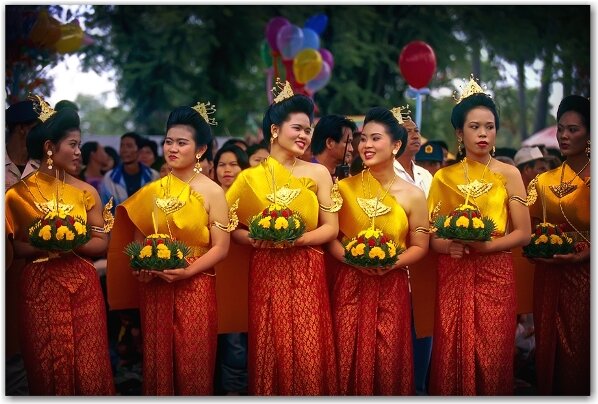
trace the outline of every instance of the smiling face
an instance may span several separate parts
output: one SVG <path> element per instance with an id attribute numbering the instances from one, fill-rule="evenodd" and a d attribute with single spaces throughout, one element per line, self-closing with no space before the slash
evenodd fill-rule
<path id="1" fill-rule="evenodd" d="M 276 138 L 273 144 L 273 147 L 279 147 L 290 152 L 295 156 L 299 156 L 303 155 L 311 143 L 312 135 L 313 133 L 310 121 L 307 114 L 298 112 L 299 113 L 290 113 L 288 119 L 279 126 L 272 124 L 271 131 Z"/>
<path id="2" fill-rule="evenodd" d="M 60 170 L 64 170 L 72 175 L 77 175 L 80 168 L 81 152 L 80 148 L 81 144 L 81 134 L 80 130 L 71 130 L 54 146 L 48 141 L 48 145 L 52 153 L 53 166 Z"/>
<path id="3" fill-rule="evenodd" d="M 590 140 L 590 135 L 586 127 L 583 122 L 582 117 L 578 112 L 572 111 L 568 111 L 562 115 L 558 123 L 557 130 L 557 139 L 562 155 L 566 158 L 570 156 L 575 156 L 585 154 L 585 150 L 587 145 L 587 141 Z"/>
<path id="4" fill-rule="evenodd" d="M 399 150 L 401 145 L 401 141 L 394 141 L 384 125 L 374 121 L 369 121 L 364 127 L 360 137 L 360 142 L 358 148 L 360 156 L 365 165 L 369 167 L 394 160 L 393 150 Z"/>
<path id="5" fill-rule="evenodd" d="M 492 149 L 496 142 L 496 130 L 494 114 L 487 107 L 475 107 L 468 112 L 465 118 L 463 129 L 457 129 L 457 136 L 462 138 L 467 156 L 475 156 L 483 159 L 491 153 Z"/>

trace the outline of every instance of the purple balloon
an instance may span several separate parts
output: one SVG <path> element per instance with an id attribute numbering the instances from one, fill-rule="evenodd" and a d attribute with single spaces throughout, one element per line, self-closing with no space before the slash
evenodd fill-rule
<path id="1" fill-rule="evenodd" d="M 313 49 L 318 50 L 320 47 L 320 40 L 319 36 L 316 32 L 309 28 L 303 28 L 303 42 L 302 49 Z"/>
<path id="2" fill-rule="evenodd" d="M 331 70 L 334 66 L 334 59 L 333 55 L 329 50 L 324 48 L 320 48 L 319 51 L 322 57 L 322 60 L 328 63 L 328 64 Z"/>
<path id="3" fill-rule="evenodd" d="M 276 41 L 278 33 L 282 27 L 286 26 L 291 25 L 289 21 L 286 18 L 278 16 L 270 19 L 266 26 L 266 32 L 265 30 L 266 39 L 268 43 L 273 51 L 279 51 Z"/>
<path id="4" fill-rule="evenodd" d="M 305 89 L 312 94 L 318 91 L 328 84 L 330 80 L 331 76 L 331 68 L 327 62 L 323 61 L 321 69 L 319 74 L 313 79 L 309 81 L 305 84 Z"/>
<path id="5" fill-rule="evenodd" d="M 277 41 L 278 50 L 282 56 L 283 60 L 288 60 L 293 59 L 298 52 L 302 49 L 303 41 L 303 30 L 299 27 L 295 25 L 289 25 L 281 28 L 277 35 Z"/>

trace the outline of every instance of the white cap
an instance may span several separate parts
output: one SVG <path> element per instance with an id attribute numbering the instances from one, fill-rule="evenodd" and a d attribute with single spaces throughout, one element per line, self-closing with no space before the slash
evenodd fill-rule
<path id="1" fill-rule="evenodd" d="M 535 160 L 545 158 L 542 152 L 536 145 L 531 147 L 522 147 L 515 155 L 513 160 L 514 160 L 516 166 Z"/>

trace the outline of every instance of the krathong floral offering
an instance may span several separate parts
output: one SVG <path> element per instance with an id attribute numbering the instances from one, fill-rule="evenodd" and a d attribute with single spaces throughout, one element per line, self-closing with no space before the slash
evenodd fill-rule
<path id="1" fill-rule="evenodd" d="M 73 250 L 86 243 L 90 240 L 90 232 L 86 220 L 81 217 L 69 215 L 66 210 L 57 207 L 47 212 L 43 218 L 35 221 L 29 228 L 29 240 L 31 245 L 44 250 L 58 252 L 64 252 Z"/>
<path id="2" fill-rule="evenodd" d="M 252 217 L 249 224 L 249 237 L 253 239 L 260 240 L 270 241 L 274 242 L 274 247 L 279 248 L 290 246 L 305 232 L 305 224 L 300 215 L 294 212 L 289 208 L 280 204 L 272 203 L 260 213 Z"/>
<path id="3" fill-rule="evenodd" d="M 473 206 L 466 203 L 459 206 L 448 215 L 444 215 L 437 217 L 434 223 L 436 230 L 436 235 L 440 238 L 461 240 L 476 241 L 489 241 L 495 228 L 495 224 L 492 219 L 482 216 L 481 212 Z"/>
<path id="4" fill-rule="evenodd" d="M 567 236 L 561 229 L 560 227 L 550 223 L 544 222 L 537 225 L 533 233 L 532 234 L 530 243 L 523 248 L 524 255 L 531 258 L 551 258 L 556 254 L 567 254 L 575 252 L 575 246 L 572 238 Z"/>
<path id="5" fill-rule="evenodd" d="M 359 232 L 357 236 L 344 243 L 345 255 L 344 253 L 345 262 L 351 265 L 366 268 L 376 268 L 392 266 L 397 262 L 400 251 L 394 241 L 388 238 L 381 230 L 371 227 L 369 229 Z"/>
<path id="6" fill-rule="evenodd" d="M 130 258 L 130 266 L 135 270 L 139 270 L 143 269 L 161 271 L 167 269 L 186 268 L 188 264 L 185 258 L 190 254 L 190 248 L 180 241 L 173 239 L 168 234 L 159 234 L 155 233 L 147 236 L 143 242 L 135 241 L 130 243 L 126 246 L 124 251 Z"/>

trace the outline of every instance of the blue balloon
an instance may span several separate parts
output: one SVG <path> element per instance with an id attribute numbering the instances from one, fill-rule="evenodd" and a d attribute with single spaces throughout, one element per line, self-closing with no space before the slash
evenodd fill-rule
<path id="1" fill-rule="evenodd" d="M 321 13 L 310 17 L 306 21 L 304 27 L 309 28 L 316 32 L 319 35 L 323 33 L 326 28 L 328 22 L 328 18 L 325 13 Z"/>
<path id="2" fill-rule="evenodd" d="M 320 39 L 318 34 L 313 30 L 309 28 L 304 28 L 302 29 L 303 33 L 303 42 L 302 49 L 304 49 L 308 48 L 318 50 L 320 47 Z"/>

